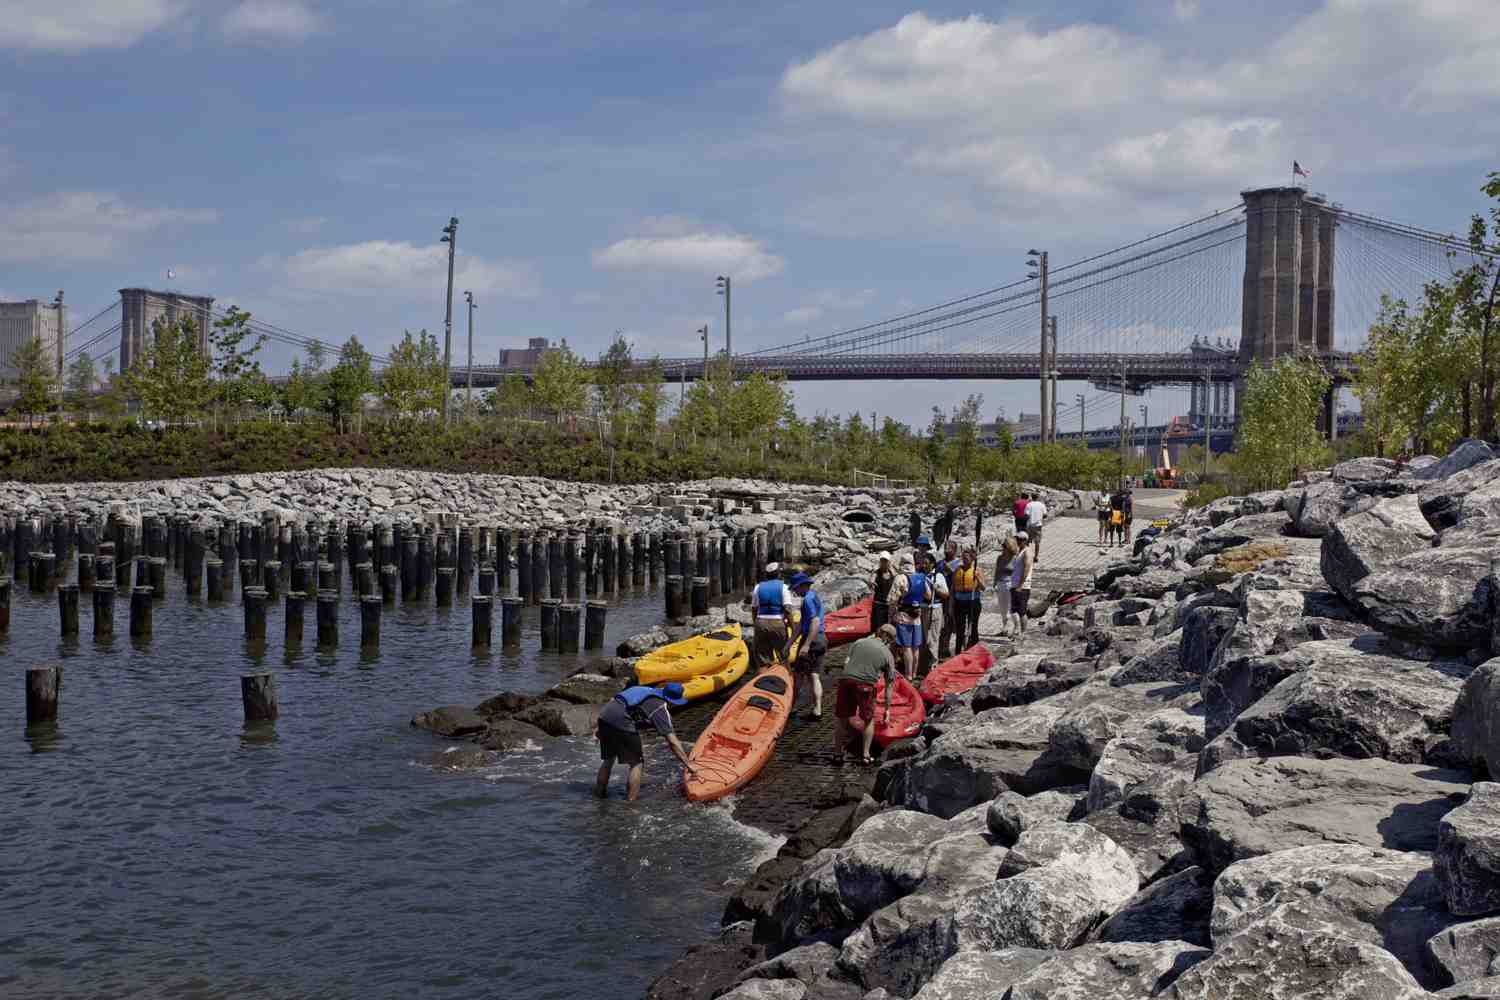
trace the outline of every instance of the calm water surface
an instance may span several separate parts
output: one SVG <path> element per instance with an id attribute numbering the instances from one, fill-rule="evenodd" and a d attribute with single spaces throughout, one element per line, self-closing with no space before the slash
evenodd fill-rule
<path id="1" fill-rule="evenodd" d="M 468 608 L 387 607 L 379 655 L 360 653 L 356 601 L 341 601 L 341 648 L 331 653 L 315 650 L 311 602 L 302 650 L 283 649 L 280 608 L 271 613 L 264 653 L 245 648 L 240 605 L 189 606 L 176 579 L 148 644 L 127 637 L 128 601 L 117 602 L 115 639 L 93 641 L 89 595 L 83 597 L 81 640 L 59 641 L 55 598 L 14 593 L 11 633 L 0 644 L 0 835 L 0 997 L 637 997 L 683 946 L 699 942 L 716 927 L 728 886 L 775 849 L 775 841 L 734 821 L 731 807 L 690 806 L 672 789 L 677 769 L 659 740 L 651 748 L 642 800 L 631 807 L 617 797 L 601 803 L 588 795 L 598 752 L 588 739 L 558 740 L 471 771 L 446 768 L 444 750 L 461 745 L 409 728 L 413 712 L 444 703 L 472 704 L 504 688 L 538 693 L 571 671 L 578 657 L 538 653 L 536 610 L 528 610 L 522 652 L 470 653 Z M 66 667 L 56 733 L 26 733 L 22 675 L 27 666 L 61 661 Z M 271 732 L 243 727 L 237 678 L 259 668 L 276 672 L 282 716 Z M 611 610 L 606 647 L 659 620 L 659 591 L 626 594 Z"/>

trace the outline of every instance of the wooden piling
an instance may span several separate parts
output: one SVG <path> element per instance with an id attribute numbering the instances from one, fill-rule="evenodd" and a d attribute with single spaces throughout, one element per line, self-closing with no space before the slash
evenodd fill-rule
<path id="1" fill-rule="evenodd" d="M 588 650 L 595 650 L 603 648 L 608 609 L 608 603 L 604 601 L 591 601 L 587 603 L 585 611 L 585 625 L 584 648 Z"/>
<path id="2" fill-rule="evenodd" d="M 579 562 L 580 554 L 580 535 L 576 532 L 570 531 L 563 542 L 563 572 L 566 597 L 571 600 L 579 599 L 581 595 L 581 579 Z"/>
<path id="3" fill-rule="evenodd" d="M 523 602 L 531 603 L 532 586 L 531 573 L 531 535 L 526 532 L 518 532 L 515 539 L 516 579 L 516 594 Z"/>
<path id="4" fill-rule="evenodd" d="M 291 590 L 286 593 L 284 601 L 284 643 L 287 648 L 297 648 L 302 645 L 305 629 L 305 615 L 306 591 Z"/>
<path id="5" fill-rule="evenodd" d="M 355 594 L 361 597 L 374 595 L 379 596 L 377 591 L 374 567 L 370 561 L 362 561 L 354 566 Z"/>
<path id="6" fill-rule="evenodd" d="M 260 571 L 258 560 L 251 558 L 243 558 L 239 563 L 242 597 L 244 590 L 260 587 L 259 578 Z"/>
<path id="7" fill-rule="evenodd" d="M 26 673 L 26 717 L 28 726 L 55 722 L 57 718 L 60 683 L 62 678 L 62 667 L 58 665 L 30 667 Z"/>
<path id="8" fill-rule="evenodd" d="M 691 612 L 694 617 L 707 615 L 709 605 L 709 578 L 700 576 L 692 578 L 691 589 Z"/>
<path id="9" fill-rule="evenodd" d="M 114 631 L 114 615 L 116 595 L 116 589 L 112 580 L 102 580 L 97 582 L 92 593 L 93 597 L 93 633 L 95 640 L 112 636 Z"/>
<path id="10" fill-rule="evenodd" d="M 403 534 L 401 549 L 400 575 L 401 581 L 401 596 L 404 601 L 416 600 L 419 590 L 419 541 L 416 536 Z"/>
<path id="11" fill-rule="evenodd" d="M 549 589 L 547 551 L 547 538 L 540 532 L 533 537 L 531 569 L 531 600 L 533 604 L 538 604 L 549 597 Z"/>
<path id="12" fill-rule="evenodd" d="M 718 545 L 719 596 L 725 596 L 734 592 L 732 538 L 727 534 L 720 534 Z"/>
<path id="13" fill-rule="evenodd" d="M 541 649 L 545 652 L 556 652 L 559 648 L 559 628 L 558 611 L 560 602 L 552 598 L 545 598 L 540 603 L 540 619 Z"/>
<path id="14" fill-rule="evenodd" d="M 664 540 L 663 546 L 664 552 L 664 575 L 668 577 L 682 575 L 682 540 L 678 537 L 674 536 Z"/>
<path id="15" fill-rule="evenodd" d="M 616 539 L 617 563 L 617 580 L 619 589 L 623 590 L 632 582 L 633 564 L 633 557 L 631 553 L 631 536 L 627 533 L 621 532 Z"/>
<path id="16" fill-rule="evenodd" d="M 397 565 L 390 563 L 382 565 L 379 577 L 380 596 L 383 603 L 394 603 L 397 594 L 399 574 L 399 569 Z"/>
<path id="17" fill-rule="evenodd" d="M 561 604 L 558 608 L 558 651 L 564 653 L 578 653 L 580 646 L 580 630 L 582 610 L 579 604 Z"/>
<path id="18" fill-rule="evenodd" d="M 647 577 L 648 543 L 644 532 L 636 531 L 632 537 L 632 580 L 634 587 L 643 588 L 646 584 Z"/>
<path id="19" fill-rule="evenodd" d="M 93 554 L 87 553 L 80 553 L 78 557 L 77 570 L 77 582 L 81 592 L 91 592 L 95 582 L 95 558 Z"/>
<path id="20" fill-rule="evenodd" d="M 265 588 L 258 586 L 245 587 L 242 593 L 245 638 L 251 642 L 264 643 L 266 636 L 266 607 L 268 596 Z"/>
<path id="21" fill-rule="evenodd" d="M 479 595 L 471 598 L 472 627 L 471 631 L 472 647 L 478 649 L 485 649 L 490 647 L 492 639 L 493 598 L 486 595 Z"/>
<path id="22" fill-rule="evenodd" d="M 304 559 L 296 562 L 292 565 L 290 575 L 290 589 L 305 593 L 316 589 L 316 564 Z"/>
<path id="23" fill-rule="evenodd" d="M 129 633 L 134 638 L 150 638 L 153 630 L 153 595 L 151 586 L 135 586 L 131 593 Z"/>
<path id="24" fill-rule="evenodd" d="M 716 533 L 710 533 L 706 538 L 706 547 L 707 551 L 706 566 L 707 598 L 719 596 L 721 584 L 719 559 L 720 545 L 720 536 Z"/>
<path id="25" fill-rule="evenodd" d="M 520 598 L 506 596 L 501 599 L 502 644 L 508 648 L 516 648 L 520 646 L 521 628 L 521 613 L 524 601 Z"/>
<path id="26" fill-rule="evenodd" d="M 51 584 L 55 573 L 56 556 L 52 553 L 36 551 L 29 554 L 29 588 L 34 593 L 45 593 Z"/>
<path id="27" fill-rule="evenodd" d="M 223 603 L 225 596 L 226 566 L 222 559 L 210 556 L 205 558 L 204 565 L 206 588 L 206 598 L 211 603 Z"/>
<path id="28" fill-rule="evenodd" d="M 339 591 L 336 563 L 328 561 L 317 563 L 317 587 L 318 591 L 330 590 Z"/>
<path id="29" fill-rule="evenodd" d="M 564 562 L 564 550 L 563 539 L 555 533 L 549 537 L 547 546 L 548 571 L 550 583 L 550 596 L 555 599 L 564 599 L 566 590 L 566 578 Z"/>
<path id="30" fill-rule="evenodd" d="M 240 681 L 244 719 L 245 723 L 264 723 L 276 721 L 279 717 L 279 707 L 274 675 L 269 672 L 241 676 Z"/>
<path id="31" fill-rule="evenodd" d="M 262 587 L 266 592 L 268 602 L 274 602 L 279 601 L 282 593 L 282 563 L 278 560 L 272 560 L 263 564 L 262 581 Z"/>
<path id="32" fill-rule="evenodd" d="M 479 595 L 491 597 L 496 595 L 496 571 L 492 564 L 485 562 L 479 566 L 476 583 Z"/>
<path id="33" fill-rule="evenodd" d="M 12 581 L 0 577 L 0 635 L 8 634 L 9 630 L 11 613 L 11 595 Z"/>
<path id="34" fill-rule="evenodd" d="M 317 594 L 317 636 L 319 647 L 330 648 L 338 645 L 337 611 L 339 594 L 335 591 L 325 590 Z"/>
<path id="35" fill-rule="evenodd" d="M 683 577 L 674 574 L 666 576 L 664 589 L 665 605 L 665 615 L 670 620 L 678 620 L 682 619 L 683 602 L 682 597 Z"/>
<path id="36" fill-rule="evenodd" d="M 435 580 L 436 563 L 435 556 L 435 538 L 433 533 L 425 530 L 418 538 L 418 596 L 424 598 L 430 592 Z"/>
<path id="37" fill-rule="evenodd" d="M 601 576 L 600 595 L 611 595 L 616 592 L 615 573 L 618 565 L 615 553 L 615 539 L 613 534 L 609 532 L 603 532 L 599 538 Z"/>
<path id="38" fill-rule="evenodd" d="M 457 561 L 458 576 L 462 581 L 472 578 L 475 568 L 475 528 L 471 525 L 465 525 L 460 527 L 458 535 L 458 548 Z"/>
<path id="39" fill-rule="evenodd" d="M 495 536 L 495 546 L 492 560 L 496 574 L 496 594 L 503 596 L 512 595 L 511 582 L 511 566 L 513 535 L 508 529 L 497 529 Z"/>
<path id="40" fill-rule="evenodd" d="M 437 570 L 436 589 L 436 606 L 445 608 L 452 606 L 454 586 L 456 571 L 455 567 L 442 567 Z"/>
<path id="41" fill-rule="evenodd" d="M 662 548 L 662 538 L 660 532 L 649 532 L 648 537 L 648 559 L 647 564 L 649 585 L 654 588 L 658 583 L 662 570 L 663 553 Z"/>
<path id="42" fill-rule="evenodd" d="M 65 584 L 57 588 L 60 622 L 60 634 L 64 637 L 77 636 L 79 632 L 79 587 L 75 584 Z"/>
<path id="43" fill-rule="evenodd" d="M 361 647 L 369 651 L 379 648 L 382 611 L 384 602 L 381 596 L 370 594 L 360 597 L 361 625 Z"/>
<path id="44" fill-rule="evenodd" d="M 187 540 L 183 566 L 185 588 L 187 597 L 191 600 L 197 600 L 202 596 L 204 565 L 207 551 L 205 535 L 202 528 L 194 526 L 187 531 Z"/>

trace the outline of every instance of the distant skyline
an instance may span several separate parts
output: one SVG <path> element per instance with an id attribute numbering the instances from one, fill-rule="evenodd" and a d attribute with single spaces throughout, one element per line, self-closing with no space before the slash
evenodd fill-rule
<path id="1" fill-rule="evenodd" d="M 339 343 L 352 334 L 379 352 L 410 328 L 442 333 L 445 260 L 439 232 L 451 214 L 460 221 L 454 332 L 464 333 L 462 290 L 473 290 L 483 358 L 542 336 L 595 356 L 620 329 L 642 355 L 696 355 L 700 325 L 724 342 L 715 274 L 734 276 L 734 346 L 745 351 L 832 332 L 1022 277 L 1025 249 L 1043 245 L 1064 262 L 1233 203 L 1242 188 L 1289 182 L 1293 158 L 1310 171 L 1309 186 L 1359 210 L 1447 230 L 1463 230 L 1486 171 L 1500 169 L 1500 34 L 1492 0 L 1363 0 L 1245 5 L 1224 0 L 1042 3 L 817 5 L 566 1 L 543 5 L 472 0 L 0 0 L 0 185 L 0 299 L 47 298 L 65 288 L 71 319 L 81 322 L 127 286 L 166 287 L 240 305 L 273 323 Z M 803 410 L 891 414 L 918 426 L 972 392 L 985 395 L 984 418 L 1037 409 L 1034 385 L 965 383 L 799 385 Z M 1185 411 L 1185 391 L 1151 394 L 1153 413 Z M 268 349 L 267 366 L 283 368 L 290 356 Z"/>

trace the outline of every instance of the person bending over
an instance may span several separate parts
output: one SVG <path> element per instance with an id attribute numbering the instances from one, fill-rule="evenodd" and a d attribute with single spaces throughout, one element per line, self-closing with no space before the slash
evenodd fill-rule
<path id="1" fill-rule="evenodd" d="M 600 798 L 607 797 L 609 780 L 616 760 L 629 768 L 627 780 L 627 801 L 636 801 L 643 773 L 643 746 L 640 733 L 651 727 L 666 739 L 669 747 L 688 773 L 695 774 L 687 754 L 674 732 L 668 705 L 680 706 L 687 704 L 681 683 L 671 682 L 659 688 L 639 685 L 625 689 L 602 707 L 596 720 L 594 734 L 600 745 L 601 765 L 596 778 L 595 793 Z"/>

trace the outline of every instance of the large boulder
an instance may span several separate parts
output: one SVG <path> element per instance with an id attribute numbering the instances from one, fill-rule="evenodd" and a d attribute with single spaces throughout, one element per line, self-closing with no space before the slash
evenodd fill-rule
<path id="1" fill-rule="evenodd" d="M 1134 656 L 1125 661 L 1122 669 L 1111 678 L 1110 684 L 1117 687 L 1154 682 L 1184 683 L 1196 681 L 1198 674 L 1183 668 L 1180 652 L 1182 644 L 1181 638 L 1173 633 L 1161 638 L 1155 639 L 1138 648 Z"/>
<path id="2" fill-rule="evenodd" d="M 989 708 L 1023 706 L 1062 693 L 1083 683 L 1093 674 L 1092 667 L 1087 664 L 1079 664 L 1065 671 L 1054 673 L 1041 673 L 1034 667 L 1029 671 L 1007 667 L 999 670 L 991 670 L 975 689 L 971 703 L 976 713 Z"/>
<path id="3" fill-rule="evenodd" d="M 1481 664 L 1465 680 L 1453 711 L 1451 734 L 1455 749 L 1474 766 L 1481 767 L 1491 776 L 1500 776 L 1500 657 Z"/>
<path id="4" fill-rule="evenodd" d="M 1299 901 L 1283 904 L 1216 946 L 1211 956 L 1186 971 L 1163 995 L 1171 1000 L 1402 1000 L 1426 1000 L 1427 994 L 1396 957 L 1377 946 L 1342 934 L 1337 926 L 1327 927 Z"/>
<path id="5" fill-rule="evenodd" d="M 1194 866 L 1161 879 L 1145 887 L 1095 931 L 1090 940 L 1109 942 L 1154 942 L 1181 941 L 1207 948 L 1211 943 L 1209 927 L 1214 900 L 1214 884 L 1199 867 Z"/>
<path id="6" fill-rule="evenodd" d="M 1305 602 L 1302 591 L 1252 590 L 1245 593 L 1234 626 L 1219 644 L 1202 679 L 1202 692 L 1205 705 L 1206 735 L 1210 740 L 1227 729 L 1237 715 L 1282 679 L 1278 677 L 1268 683 L 1252 668 L 1252 661 L 1265 656 L 1277 647 L 1282 635 L 1301 623 Z"/>
<path id="7" fill-rule="evenodd" d="M 1292 516 L 1292 532 L 1300 536 L 1321 538 L 1327 534 L 1346 509 L 1344 485 L 1330 481 L 1308 485 L 1287 507 Z"/>
<path id="8" fill-rule="evenodd" d="M 1310 844 L 1347 843 L 1405 851 L 1432 851 L 1438 847 L 1437 821 L 1462 802 L 1468 791 L 1469 773 L 1375 759 L 1361 761 L 1279 757 L 1266 760 L 1232 760 L 1192 784 L 1184 806 L 1182 834 L 1200 866 L 1215 874 L 1239 860 Z"/>
<path id="9" fill-rule="evenodd" d="M 1348 937 L 1381 946 L 1398 958 L 1417 981 L 1427 986 L 1448 985 L 1428 956 L 1430 939 L 1453 921 L 1446 909 L 1428 855 L 1347 844 L 1320 844 L 1286 850 L 1237 862 L 1226 869 L 1216 880 L 1210 929 L 1215 944 L 1226 940 L 1288 902 L 1297 902 L 1309 918 Z"/>
<path id="10" fill-rule="evenodd" d="M 1077 804 L 1080 790 L 1076 787 L 1042 792 L 1032 796 L 1024 796 L 1014 791 L 1005 791 L 988 804 L 986 811 L 986 825 L 989 832 L 1001 845 L 1012 846 L 1025 830 L 1044 822 L 1068 820 Z"/>
<path id="11" fill-rule="evenodd" d="M 721 1000 L 805 1000 L 808 996 L 808 987 L 800 981 L 792 979 L 753 979 L 740 984 L 729 991 L 719 995 Z"/>
<path id="12" fill-rule="evenodd" d="M 1328 584 L 1348 600 L 1356 601 L 1356 585 L 1370 575 L 1397 564 L 1410 554 L 1431 547 L 1436 534 L 1422 515 L 1416 495 L 1405 495 L 1363 504 L 1337 522 L 1323 538 L 1321 550 L 1321 571 Z"/>
<path id="13" fill-rule="evenodd" d="M 544 697 L 571 702 L 577 704 L 598 705 L 609 701 L 624 688 L 623 681 L 597 674 L 579 673 L 567 678 L 547 691 Z"/>
<path id="14" fill-rule="evenodd" d="M 1445 739 L 1461 684 L 1472 668 L 1464 662 L 1411 660 L 1380 653 L 1381 643 L 1358 640 L 1308 643 L 1257 665 L 1263 680 L 1274 674 L 1285 673 L 1277 685 L 1239 714 L 1231 727 L 1235 738 L 1251 755 L 1375 757 L 1406 763 L 1424 762 L 1432 745 Z"/>
<path id="15" fill-rule="evenodd" d="M 1444 480 L 1477 465 L 1487 462 L 1496 457 L 1492 448 L 1481 440 L 1466 438 L 1457 443 L 1447 456 L 1431 464 L 1411 472 L 1412 477 L 1419 480 L 1432 481 Z"/>
<path id="16" fill-rule="evenodd" d="M 1457 526 L 1463 518 L 1464 501 L 1471 493 L 1485 489 L 1500 476 L 1500 459 L 1489 459 L 1446 476 L 1434 477 L 1419 489 L 1417 494 L 1421 510 L 1428 521 L 1434 528 L 1441 530 Z"/>
<path id="17" fill-rule="evenodd" d="M 583 736 L 592 734 L 599 706 L 582 704 L 554 699 L 545 699 L 516 714 L 515 719 L 537 727 L 552 737 Z"/>
<path id="18" fill-rule="evenodd" d="M 858 1000 L 865 994 L 863 989 L 843 979 L 837 967 L 838 949 L 824 942 L 815 942 L 811 944 L 790 949 L 747 969 L 740 976 L 735 988 L 755 980 L 793 981 L 805 987 L 809 996 L 818 1000 Z"/>
<path id="19" fill-rule="evenodd" d="M 1441 977 L 1444 985 L 1453 984 L 1500 974 L 1500 918 L 1492 917 L 1484 919 L 1454 924 L 1433 935 L 1427 943 L 1426 950 L 1429 961 Z"/>
<path id="20" fill-rule="evenodd" d="M 480 746 L 487 750 L 502 751 L 537 749 L 550 739 L 547 733 L 535 726 L 513 719 L 500 718 L 491 722 L 479 737 Z"/>
<path id="21" fill-rule="evenodd" d="M 1287 519 L 1284 513 L 1277 511 L 1239 517 L 1198 536 L 1187 554 L 1187 562 L 1194 563 L 1211 556 L 1267 539 L 1280 539 L 1285 533 Z"/>
<path id="22" fill-rule="evenodd" d="M 1500 975 L 1494 975 L 1458 984 L 1438 991 L 1431 996 L 1436 1000 L 1493 1000 L 1500 997 Z"/>
<path id="23" fill-rule="evenodd" d="M 1063 953 L 1037 967 L 1011 985 L 1005 1000 L 1133 1000 L 1156 995 L 1191 967 L 1209 956 L 1209 950 L 1181 941 L 1162 941 L 1152 943 L 1130 942 L 1090 943 Z"/>
<path id="24" fill-rule="evenodd" d="M 1037 966 L 1053 957 L 1054 951 L 1030 948 L 1012 948 L 994 951 L 962 951 L 948 958 L 937 972 L 915 995 L 914 1000 L 981 1000 L 1004 995 L 1004 991 L 1015 981 Z"/>
<path id="25" fill-rule="evenodd" d="M 1490 561 L 1493 549 L 1487 545 L 1441 546 L 1411 554 L 1389 568 L 1356 582 L 1351 600 L 1377 628 L 1387 633 L 1415 638 L 1435 646 L 1465 650 L 1487 644 L 1490 636 Z"/>
<path id="26" fill-rule="evenodd" d="M 1396 475 L 1399 470 L 1398 464 L 1393 460 L 1367 456 L 1347 460 L 1334 466 L 1330 471 L 1333 481 L 1341 483 L 1357 483 L 1381 481 Z"/>
<path id="27" fill-rule="evenodd" d="M 444 737 L 460 737 L 482 732 L 486 727 L 487 723 L 484 717 L 469 707 L 460 705 L 450 705 L 415 715 L 411 721 L 411 726 L 424 729 Z"/>
<path id="28" fill-rule="evenodd" d="M 1481 916 L 1500 912 L 1500 783 L 1478 782 L 1473 785 L 1469 798 L 1464 804 L 1441 817 L 1434 867 L 1450 912 L 1461 916 Z"/>
<path id="29" fill-rule="evenodd" d="M 1201 678 L 1207 670 L 1220 643 L 1233 629 L 1240 616 L 1236 608 L 1208 605 L 1193 608 L 1186 613 L 1183 619 L 1179 648 L 1178 664 L 1183 673 Z"/>
<path id="30" fill-rule="evenodd" d="M 1086 809 L 1091 813 L 1128 799 L 1137 788 L 1153 782 L 1161 782 L 1168 773 L 1176 772 L 1178 793 L 1193 780 L 1198 754 L 1204 744 L 1202 716 L 1174 706 L 1155 713 L 1130 725 L 1105 745 L 1090 777 Z"/>
<path id="31" fill-rule="evenodd" d="M 766 947 L 754 940 L 754 926 L 747 922 L 738 922 L 724 928 L 718 938 L 689 948 L 651 983 L 645 995 L 645 1000 L 699 1000 L 713 996 L 715 991 L 725 984 L 734 982 L 741 971 L 762 961 L 766 956 Z"/>

